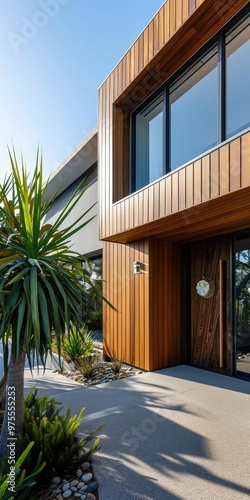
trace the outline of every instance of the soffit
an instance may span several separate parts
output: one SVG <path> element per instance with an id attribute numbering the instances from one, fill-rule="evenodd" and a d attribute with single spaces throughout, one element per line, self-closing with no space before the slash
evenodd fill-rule
<path id="1" fill-rule="evenodd" d="M 195 240 L 250 228 L 250 186 L 216 198 L 171 215 L 151 222 L 127 231 L 117 234 L 105 239 L 108 241 L 125 243 L 144 238 L 153 237 L 178 242 L 184 243 Z"/>

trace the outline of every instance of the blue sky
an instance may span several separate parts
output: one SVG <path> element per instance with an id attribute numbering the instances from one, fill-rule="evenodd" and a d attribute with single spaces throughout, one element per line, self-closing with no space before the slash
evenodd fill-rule
<path id="1" fill-rule="evenodd" d="M 110 0 L 9 0 L 0 4 L 0 65 L 1 69 L 0 88 L 0 183 L 9 168 L 7 146 L 13 143 L 18 155 L 21 149 L 27 165 L 28 171 L 32 171 L 38 142 L 43 148 L 44 172 L 45 179 L 97 122 L 97 89 L 162 5 L 165 0 L 126 0 L 126 2 Z"/>

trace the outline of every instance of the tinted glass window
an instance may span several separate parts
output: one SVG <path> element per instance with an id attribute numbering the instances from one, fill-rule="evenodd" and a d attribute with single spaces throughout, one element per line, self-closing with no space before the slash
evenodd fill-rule
<path id="1" fill-rule="evenodd" d="M 187 72 L 170 87 L 170 100 L 171 140 L 170 138 L 171 151 L 170 158 L 171 170 L 173 170 L 206 151 L 216 145 L 217 141 L 217 123 L 218 119 L 217 106 L 218 82 L 217 53 L 216 48 L 205 55 Z"/>
<path id="2" fill-rule="evenodd" d="M 250 126 L 250 99 L 249 95 L 250 89 L 250 23 L 249 17 L 235 29 L 229 33 L 226 39 L 226 54 L 227 58 L 226 75 L 227 84 L 226 95 L 227 108 L 226 119 L 226 134 L 228 138 Z"/>
<path id="3" fill-rule="evenodd" d="M 152 182 L 162 176 L 164 172 L 163 167 L 163 97 L 161 95 L 136 115 L 135 134 L 136 132 L 135 151 L 136 161 L 135 184 L 135 189 L 137 190 Z"/>

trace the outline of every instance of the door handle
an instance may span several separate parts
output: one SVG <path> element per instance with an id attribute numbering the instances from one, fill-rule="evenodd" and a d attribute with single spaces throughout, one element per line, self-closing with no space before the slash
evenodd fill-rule
<path id="1" fill-rule="evenodd" d="M 219 331 L 219 369 L 223 369 L 224 365 L 223 358 L 224 358 L 223 354 L 223 348 L 224 326 L 224 265 L 225 261 L 221 260 L 219 260 L 219 296 L 220 310 Z"/>

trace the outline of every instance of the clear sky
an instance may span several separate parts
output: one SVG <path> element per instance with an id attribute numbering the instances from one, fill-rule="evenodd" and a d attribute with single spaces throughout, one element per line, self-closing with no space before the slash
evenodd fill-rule
<path id="1" fill-rule="evenodd" d="M 28 171 L 32 171 L 38 142 L 42 147 L 44 163 L 44 176 L 47 177 L 97 122 L 98 88 L 165 1 L 163 0 L 9 0 L 0 3 L 0 181 L 1 183 L 10 166 L 6 147 L 13 144 L 18 154 L 22 150 Z"/>

